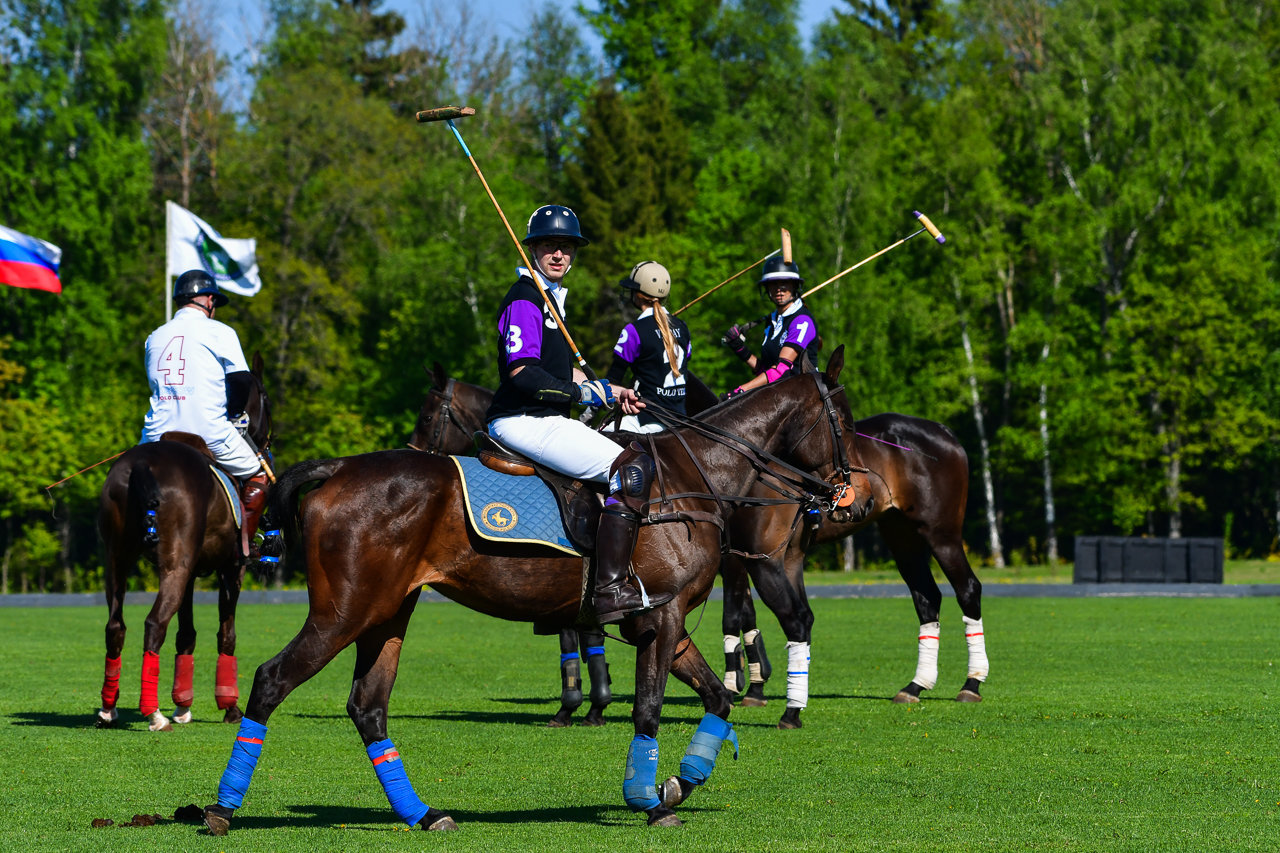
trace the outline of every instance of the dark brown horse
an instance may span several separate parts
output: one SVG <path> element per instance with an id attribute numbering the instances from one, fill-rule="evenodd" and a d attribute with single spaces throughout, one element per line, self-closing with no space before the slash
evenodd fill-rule
<path id="1" fill-rule="evenodd" d="M 194 579 L 216 573 L 219 585 L 218 657 L 214 699 L 226 722 L 239 722 L 235 621 L 235 610 L 244 574 L 240 535 L 229 499 L 209 468 L 213 457 L 192 444 L 164 439 L 130 448 L 113 463 L 100 494 L 98 527 L 105 549 L 105 589 L 109 614 L 105 632 L 106 656 L 101 708 L 97 713 L 97 726 L 110 727 L 116 723 L 122 653 L 126 632 L 122 609 L 129 575 L 143 556 L 155 565 L 160 587 L 145 623 L 143 664 L 139 707 L 153 731 L 171 731 L 170 721 L 158 708 L 159 655 L 171 618 L 179 615 L 172 699 L 176 705 L 172 722 L 191 722 L 193 655 L 196 637 L 192 611 Z M 271 437 L 270 405 L 262 385 L 262 358 L 255 353 L 252 368 L 253 381 L 246 408 L 249 419 L 249 438 L 266 455 Z"/>
<path id="2" fill-rule="evenodd" d="M 800 712 L 808 700 L 808 654 L 813 617 L 803 583 L 804 554 L 813 544 L 838 540 L 875 522 L 912 596 L 919 621 L 917 670 L 911 682 L 894 697 L 895 702 L 917 702 L 922 691 L 936 684 L 939 619 L 942 594 L 931 572 L 931 557 L 935 558 L 953 587 L 961 611 L 969 655 L 967 680 L 956 698 L 967 703 L 981 701 L 980 686 L 989 673 L 981 617 L 981 585 L 968 562 L 961 537 L 967 498 L 969 460 L 955 436 L 942 424 L 899 414 L 881 414 L 856 422 L 855 447 L 870 475 L 874 506 L 870 516 L 854 522 L 837 522 L 825 515 L 816 531 L 806 525 L 794 526 L 795 512 L 787 507 L 748 507 L 733 519 L 733 538 L 770 557 L 755 560 L 729 555 L 722 569 L 724 580 L 723 628 L 727 643 L 757 628 L 748 583 L 748 575 L 762 601 L 776 614 L 788 642 L 787 706 L 778 727 L 800 728 Z M 748 695 L 761 704 L 763 678 L 756 669 Z"/>
<path id="3" fill-rule="evenodd" d="M 450 377 L 438 361 L 428 373 L 432 383 L 422 404 L 408 444 L 411 448 L 444 455 L 464 455 L 474 450 L 473 435 L 486 430 L 485 415 L 494 395 L 493 390 Z M 572 725 L 572 715 L 584 703 L 581 662 L 586 661 L 590 682 L 590 708 L 580 723 L 587 726 L 604 725 L 603 713 L 612 700 L 611 685 L 605 654 L 603 632 L 591 630 L 581 631 L 568 627 L 559 632 L 561 683 L 561 706 L 548 724 L 552 728 Z M 697 413 L 707 409 L 717 402 L 715 393 L 695 375 L 686 371 L 685 378 L 689 408 Z"/>
<path id="4" fill-rule="evenodd" d="M 417 798 L 387 732 L 388 706 L 407 625 L 424 584 L 477 611 L 504 619 L 572 627 L 579 616 L 583 560 L 538 546 L 496 543 L 479 537 L 465 519 L 465 498 L 457 467 L 450 458 L 405 449 L 298 464 L 284 474 L 273 493 L 272 510 L 284 526 L 287 549 L 305 564 L 310 603 L 305 625 L 280 653 L 258 668 L 235 746 L 220 785 L 217 804 L 205 808 L 205 823 L 214 834 L 225 833 L 251 782 L 272 713 L 295 688 L 316 674 L 348 645 L 356 646 L 355 674 L 347 708 L 395 813 L 411 827 L 453 829 L 452 819 Z M 844 355 L 838 349 L 826 372 L 797 375 L 708 411 L 700 423 L 647 438 L 658 469 L 655 498 L 633 555 L 633 567 L 648 589 L 673 595 L 668 603 L 621 623 L 620 634 L 636 646 L 634 730 L 623 786 L 625 803 L 657 825 L 680 825 L 672 809 L 709 776 L 723 740 L 737 741 L 728 719 L 733 699 L 685 632 L 685 614 L 708 598 L 719 567 L 724 527 L 771 454 L 821 477 L 835 469 L 836 447 L 827 423 L 851 424 L 848 404 L 836 383 Z M 657 784 L 657 732 L 667 677 L 672 673 L 698 693 L 706 712 L 677 776 Z M 835 489 L 797 470 L 791 483 L 796 501 L 829 499 Z M 298 496 L 313 486 L 299 508 Z"/>

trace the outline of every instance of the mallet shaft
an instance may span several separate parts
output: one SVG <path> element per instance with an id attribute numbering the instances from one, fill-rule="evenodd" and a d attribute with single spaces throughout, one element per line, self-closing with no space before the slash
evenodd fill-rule
<path id="1" fill-rule="evenodd" d="M 673 316 L 677 315 L 720 288 L 765 262 L 770 258 L 778 254 L 783 250 L 779 249 L 771 252 L 756 262 L 734 274 L 672 313 Z"/>

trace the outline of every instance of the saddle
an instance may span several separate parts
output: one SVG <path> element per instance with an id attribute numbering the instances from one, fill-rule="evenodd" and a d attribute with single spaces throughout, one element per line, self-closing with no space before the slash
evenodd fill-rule
<path id="1" fill-rule="evenodd" d="M 220 483 L 231 505 L 233 521 L 240 534 L 240 556 L 245 558 L 250 552 L 247 532 L 243 524 L 244 507 L 239 492 L 239 479 L 226 470 L 221 466 L 203 438 L 198 435 L 181 431 L 170 431 L 162 434 L 159 440 L 177 442 L 193 448 L 207 459 L 214 479 Z"/>
<path id="2" fill-rule="evenodd" d="M 565 530 L 575 548 L 584 554 L 593 554 L 595 550 L 597 524 L 603 508 L 604 494 L 599 488 L 553 470 L 503 445 L 489 433 L 477 431 L 474 435 L 478 458 L 484 466 L 497 472 L 514 476 L 538 476 L 547 483 L 555 497 Z"/>

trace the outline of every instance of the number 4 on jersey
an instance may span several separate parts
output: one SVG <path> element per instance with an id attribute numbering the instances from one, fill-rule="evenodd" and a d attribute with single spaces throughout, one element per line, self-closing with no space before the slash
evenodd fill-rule
<path id="1" fill-rule="evenodd" d="M 184 337 L 180 335 L 171 339 L 165 347 L 159 359 L 159 369 L 163 374 L 163 384 L 170 386 L 185 385 L 185 361 L 182 357 Z"/>

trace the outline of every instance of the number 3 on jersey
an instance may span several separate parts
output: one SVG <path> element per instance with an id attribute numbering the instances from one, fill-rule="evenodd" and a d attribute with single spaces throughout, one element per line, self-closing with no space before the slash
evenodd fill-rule
<path id="1" fill-rule="evenodd" d="M 163 375 L 163 384 L 170 386 L 185 385 L 185 361 L 182 357 L 184 337 L 180 335 L 171 339 L 165 347 L 159 359 L 158 369 Z"/>

